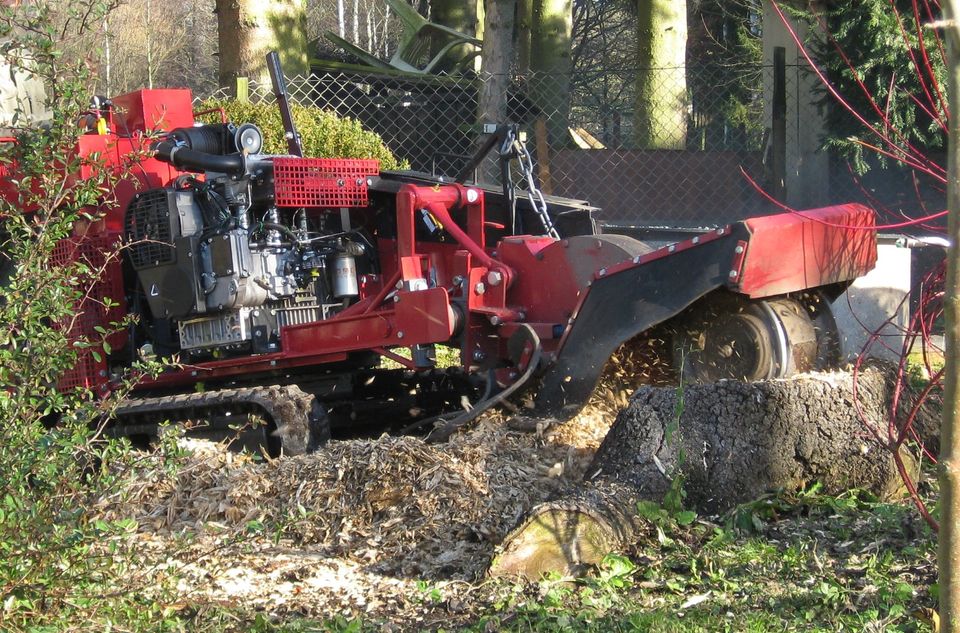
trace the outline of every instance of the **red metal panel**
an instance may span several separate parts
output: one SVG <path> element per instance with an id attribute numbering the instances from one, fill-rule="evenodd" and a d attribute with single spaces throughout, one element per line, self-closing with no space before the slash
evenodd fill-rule
<path id="1" fill-rule="evenodd" d="M 178 127 L 188 127 L 194 124 L 191 92 L 187 89 L 144 89 L 119 96 L 112 99 L 117 114 L 118 128 L 117 133 L 125 135 L 156 130 L 171 130 Z"/>
<path id="2" fill-rule="evenodd" d="M 395 308 L 397 326 L 405 335 L 401 338 L 397 337 L 396 344 L 405 346 L 420 343 L 446 342 L 452 336 L 454 329 L 454 316 L 446 290 L 441 287 L 413 292 L 399 292 Z"/>
<path id="3" fill-rule="evenodd" d="M 438 287 L 426 290 L 398 293 L 394 311 L 374 312 L 335 318 L 325 321 L 284 328 L 281 332 L 283 356 L 295 356 L 320 350 L 326 353 L 367 350 L 374 346 L 407 346 L 420 343 L 442 342 L 449 339 L 453 331 L 453 316 L 446 290 Z"/>
<path id="4" fill-rule="evenodd" d="M 740 279 L 733 285 L 734 289 L 753 297 L 771 296 L 853 279 L 871 270 L 876 263 L 876 237 L 874 229 L 874 213 L 865 206 L 857 204 L 845 204 L 817 209 L 750 219 L 743 221 L 750 234 L 740 270 L 734 268 L 736 256 L 731 264 L 730 280 Z"/>
<path id="5" fill-rule="evenodd" d="M 235 357 L 199 365 L 186 366 L 182 371 L 163 373 L 155 379 L 145 377 L 137 384 L 137 389 L 144 389 L 160 386 L 172 386 L 210 379 L 253 374 L 342 361 L 348 359 L 345 353 L 331 354 L 309 354 L 288 359 L 281 353 L 256 356 Z"/>
<path id="6" fill-rule="evenodd" d="M 109 328 L 111 323 L 121 321 L 126 311 L 126 306 L 119 256 L 108 263 L 108 259 L 117 249 L 117 236 L 108 234 L 75 237 L 60 241 L 52 253 L 53 266 L 65 266 L 80 262 L 89 268 L 91 276 L 88 293 L 78 301 L 75 307 L 76 316 L 71 323 L 61 325 L 70 328 L 66 336 L 71 343 L 86 338 L 96 342 L 101 338 L 94 328 L 99 327 Z M 87 349 L 78 353 L 75 366 L 63 374 L 57 387 L 63 393 L 78 387 L 94 389 L 98 387 L 105 388 L 108 381 L 105 360 L 101 352 L 101 360 L 97 361 Z M 111 335 L 108 340 L 113 347 L 118 348 L 125 344 L 126 333 L 121 331 Z M 109 309 L 104 306 L 104 299 L 109 299 L 118 305 Z M 102 275 L 97 273 L 103 267 Z M 81 286 L 80 291 L 88 290 Z"/>
<path id="7" fill-rule="evenodd" d="M 330 159 L 279 157 L 273 160 L 274 172 L 275 202 L 278 207 L 311 207 L 328 208 L 361 207 L 368 205 L 367 177 L 379 174 L 379 161 L 364 159 Z"/>

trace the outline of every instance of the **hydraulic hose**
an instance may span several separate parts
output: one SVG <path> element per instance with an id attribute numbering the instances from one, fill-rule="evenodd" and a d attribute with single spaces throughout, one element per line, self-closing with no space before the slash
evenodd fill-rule
<path id="1" fill-rule="evenodd" d="M 240 174 L 244 172 L 244 160 L 241 154 L 220 155 L 207 153 L 191 149 L 168 140 L 154 144 L 153 148 L 156 158 L 180 169 L 199 172 L 207 171 L 231 174 Z"/>

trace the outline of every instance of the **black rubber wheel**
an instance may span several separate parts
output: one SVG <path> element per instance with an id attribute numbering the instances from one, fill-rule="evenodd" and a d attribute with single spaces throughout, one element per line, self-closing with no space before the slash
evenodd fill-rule
<path id="1" fill-rule="evenodd" d="M 725 379 L 752 381 L 781 378 L 816 369 L 823 369 L 828 358 L 820 359 L 821 338 L 818 334 L 811 311 L 803 301 L 792 297 L 761 300 L 748 300 L 737 297 L 724 297 L 694 308 L 692 312 L 680 321 L 674 332 L 674 365 L 680 373 L 683 381 L 707 383 Z"/>

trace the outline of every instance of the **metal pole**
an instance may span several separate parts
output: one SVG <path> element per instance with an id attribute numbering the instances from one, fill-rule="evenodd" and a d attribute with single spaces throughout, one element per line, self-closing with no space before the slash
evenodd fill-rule
<path id="1" fill-rule="evenodd" d="M 771 132 L 772 154 L 773 189 L 771 193 L 779 201 L 786 203 L 786 80 L 785 47 L 775 47 L 773 53 L 773 65 L 772 128 Z"/>

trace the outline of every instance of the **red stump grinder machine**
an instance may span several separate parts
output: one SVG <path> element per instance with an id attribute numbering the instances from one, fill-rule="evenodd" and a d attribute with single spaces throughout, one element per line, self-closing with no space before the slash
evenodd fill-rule
<path id="1" fill-rule="evenodd" d="M 622 344 L 655 330 L 665 332 L 664 359 L 688 380 L 765 379 L 828 366 L 840 360 L 830 302 L 876 262 L 872 211 L 853 204 L 748 219 L 681 240 L 639 240 L 598 231 L 593 208 L 583 202 L 466 184 L 475 167 L 499 159 L 504 170 L 521 147 L 514 128 L 501 125 L 457 179 L 378 169 L 376 161 L 303 158 L 277 65 L 273 83 L 286 128 L 288 155 L 264 155 L 261 131 L 251 124 L 196 124 L 189 90 L 140 90 L 102 104 L 106 126 L 79 137 L 77 150 L 83 157 L 96 152 L 117 167 L 147 146 L 151 151 L 116 189 L 117 204 L 60 246 L 62 262 L 84 257 L 95 265 L 123 245 L 123 256 L 111 259 L 91 298 L 77 307 L 82 313 L 75 335 L 89 335 L 130 312 L 138 317 L 128 329 L 112 335 L 109 355 L 82 354 L 60 386 L 108 393 L 143 355 L 177 360 L 166 373 L 141 381 L 116 413 L 115 432 L 147 442 L 163 421 L 205 420 L 207 434 L 218 437 L 250 415 L 265 422 L 244 441 L 275 453 L 296 454 L 316 448 L 330 437 L 331 427 L 353 434 L 370 424 L 391 429 L 421 428 L 440 438 L 522 388 L 539 415 L 565 420 L 585 406 L 607 361 Z M 460 367 L 436 368 L 435 345 L 459 349 Z M 96 299 L 105 297 L 119 304 L 108 309 Z M 402 368 L 383 368 L 384 356 Z"/>

